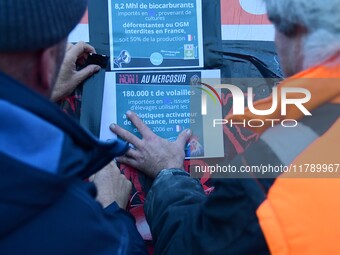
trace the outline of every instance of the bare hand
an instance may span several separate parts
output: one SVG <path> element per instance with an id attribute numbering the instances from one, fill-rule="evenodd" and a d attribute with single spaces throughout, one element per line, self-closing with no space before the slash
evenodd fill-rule
<path id="1" fill-rule="evenodd" d="M 84 65 L 89 53 L 95 53 L 95 49 L 91 46 L 83 42 L 80 42 L 74 45 L 72 44 L 68 44 L 65 55 L 64 61 L 61 67 L 59 75 L 56 84 L 52 93 L 51 100 L 55 102 L 71 94 L 79 84 L 81 84 L 84 80 L 88 78 L 100 70 L 100 66 L 96 65 L 90 65 L 86 67 L 81 70 L 77 71 L 76 66 L 77 64 Z"/>
<path id="2" fill-rule="evenodd" d="M 126 209 L 130 196 L 132 185 L 130 181 L 126 179 L 126 178 L 120 171 L 114 162 L 111 163 L 94 175 L 92 179 L 96 185 L 98 192 L 97 196 L 97 200 L 105 207 L 106 207 L 115 201 L 121 209 Z"/>
<path id="3" fill-rule="evenodd" d="M 142 121 L 134 112 L 127 112 L 128 117 L 136 127 L 142 135 L 143 139 L 140 139 L 129 132 L 116 125 L 111 125 L 110 130 L 136 147 L 129 150 L 123 157 L 116 158 L 117 162 L 127 164 L 141 171 L 154 179 L 162 169 L 177 168 L 182 169 L 185 156 L 184 148 L 191 135 L 191 130 L 185 130 L 180 134 L 175 142 L 170 142 L 154 134 Z"/>

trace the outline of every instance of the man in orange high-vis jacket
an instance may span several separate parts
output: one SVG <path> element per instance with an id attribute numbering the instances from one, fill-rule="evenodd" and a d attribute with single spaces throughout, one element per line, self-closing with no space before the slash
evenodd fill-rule
<path id="1" fill-rule="evenodd" d="M 280 254 L 340 254 L 340 201 L 337 197 L 340 192 L 339 166 L 340 160 L 339 144 L 340 130 L 340 0 L 323 1 L 315 0 L 266 0 L 269 18 L 274 23 L 276 32 L 276 42 L 283 69 L 288 78 L 278 86 L 282 88 L 295 87 L 309 89 L 312 98 L 303 105 L 313 116 L 305 116 L 294 106 L 289 105 L 285 116 L 281 116 L 281 108 L 265 118 L 269 119 L 293 119 L 299 121 L 295 128 L 286 128 L 280 125 L 255 129 L 260 135 L 259 140 L 231 162 L 220 162 L 226 165 L 232 164 L 239 170 L 253 167 L 260 169 L 264 166 L 281 167 L 285 170 L 271 175 L 230 174 L 232 178 L 221 178 L 214 181 L 215 191 L 206 198 L 200 183 L 184 172 L 181 163 L 184 157 L 182 150 L 183 134 L 174 144 L 168 143 L 156 136 L 132 113 L 127 114 L 143 135 L 143 141 L 116 126 L 112 127 L 113 131 L 136 146 L 118 161 L 132 165 L 155 179 L 145 203 L 145 211 L 155 243 L 155 254 Z M 246 111 L 244 115 L 227 117 L 238 121 L 264 118 Z M 255 104 L 256 109 L 271 109 L 271 97 Z M 301 98 L 301 94 L 290 93 L 289 98 Z"/>

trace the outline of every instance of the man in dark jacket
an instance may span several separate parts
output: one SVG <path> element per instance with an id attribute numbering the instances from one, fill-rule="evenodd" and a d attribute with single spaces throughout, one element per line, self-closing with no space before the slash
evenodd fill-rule
<path id="1" fill-rule="evenodd" d="M 2 0 L 0 4 L 0 113 L 1 119 L 0 134 L 0 254 L 146 254 L 144 243 L 136 229 L 134 219 L 114 202 L 105 209 L 95 201 L 96 189 L 94 185 L 83 181 L 109 163 L 115 156 L 124 154 L 128 148 L 128 144 L 118 141 L 103 144 L 81 128 L 49 101 L 64 55 L 67 36 L 80 20 L 84 13 L 87 5 L 85 0 Z"/>

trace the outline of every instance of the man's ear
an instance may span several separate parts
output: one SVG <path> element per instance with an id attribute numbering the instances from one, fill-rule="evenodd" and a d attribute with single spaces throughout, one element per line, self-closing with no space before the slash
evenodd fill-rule
<path id="1" fill-rule="evenodd" d="M 39 60 L 40 80 L 40 85 L 45 94 L 49 95 L 52 91 L 56 77 L 57 74 L 59 69 L 58 57 L 59 53 L 58 51 L 58 47 L 54 46 L 51 47 L 46 49 L 45 49 L 40 52 Z"/>

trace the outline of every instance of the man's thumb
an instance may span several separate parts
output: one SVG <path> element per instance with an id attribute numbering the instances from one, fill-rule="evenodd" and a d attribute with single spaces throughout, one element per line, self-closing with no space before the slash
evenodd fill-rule
<path id="1" fill-rule="evenodd" d="M 185 145 L 190 138 L 192 134 L 191 130 L 189 129 L 187 129 L 185 130 L 179 134 L 178 139 L 177 137 L 177 142 L 184 148 Z"/>

